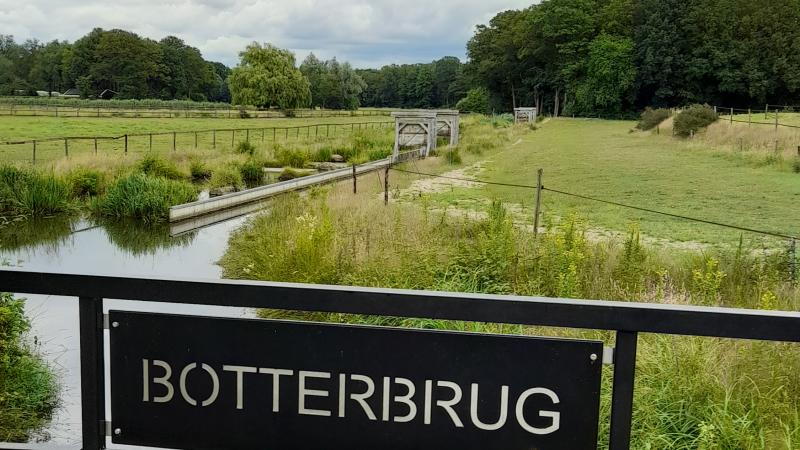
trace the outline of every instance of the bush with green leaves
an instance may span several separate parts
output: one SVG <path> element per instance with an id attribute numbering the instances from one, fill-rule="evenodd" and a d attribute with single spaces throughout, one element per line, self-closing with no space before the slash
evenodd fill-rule
<path id="1" fill-rule="evenodd" d="M 667 108 L 657 108 L 655 109 L 648 107 L 641 113 L 640 119 L 636 127 L 638 130 L 646 131 L 654 128 L 672 115 L 672 111 Z"/>
<path id="2" fill-rule="evenodd" d="M 680 111 L 674 120 L 674 126 L 675 134 L 679 136 L 686 137 L 691 136 L 699 130 L 708 126 L 717 121 L 719 118 L 716 112 L 708 105 L 692 105 Z"/>
<path id="3" fill-rule="evenodd" d="M 0 442 L 28 442 L 32 433 L 42 428 L 50 420 L 53 410 L 58 406 L 58 387 L 54 373 L 24 338 L 30 327 L 30 323 L 24 312 L 24 300 L 16 298 L 8 293 L 0 293 Z"/>
<path id="4" fill-rule="evenodd" d="M 471 89 L 468 91 L 466 97 L 458 101 L 455 108 L 463 112 L 469 112 L 481 114 L 489 114 L 491 111 L 490 104 L 489 91 L 485 88 L 480 87 Z"/>
<path id="5" fill-rule="evenodd" d="M 240 141 L 237 145 L 235 149 L 236 153 L 251 156 L 255 154 L 256 149 L 254 145 L 248 141 Z"/>
<path id="6" fill-rule="evenodd" d="M 175 164 L 169 161 L 155 155 L 146 155 L 138 164 L 138 170 L 142 173 L 154 177 L 160 177 L 172 180 L 181 180 L 186 179 L 185 174 L 180 171 Z"/>
<path id="7" fill-rule="evenodd" d="M 106 195 L 97 199 L 93 205 L 94 212 L 101 216 L 113 218 L 130 218 L 149 223 L 162 222 L 167 220 L 169 216 L 169 208 L 181 204 L 191 202 L 197 199 L 197 191 L 193 185 L 185 181 L 172 180 L 162 177 L 149 175 L 142 173 L 133 173 L 119 179 L 107 188 Z"/>
<path id="8" fill-rule="evenodd" d="M 29 169 L 22 169 L 12 166 L 0 166 L 0 215 L 9 216 L 27 216 L 40 217 L 60 213 L 69 212 L 75 209 L 72 189 L 69 183 L 52 173 L 44 173 Z"/>

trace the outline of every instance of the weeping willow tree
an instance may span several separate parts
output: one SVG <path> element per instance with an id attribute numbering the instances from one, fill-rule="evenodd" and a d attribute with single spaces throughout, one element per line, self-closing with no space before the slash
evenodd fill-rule
<path id="1" fill-rule="evenodd" d="M 280 49 L 270 44 L 261 44 L 254 42 L 248 46 L 240 55 L 240 64 L 232 70 L 228 79 L 228 83 L 232 97 L 232 103 L 238 105 L 251 105 L 259 107 L 275 107 L 281 109 L 290 109 L 308 106 L 311 100 L 310 87 L 307 79 L 295 65 L 295 55 L 287 50 Z"/>

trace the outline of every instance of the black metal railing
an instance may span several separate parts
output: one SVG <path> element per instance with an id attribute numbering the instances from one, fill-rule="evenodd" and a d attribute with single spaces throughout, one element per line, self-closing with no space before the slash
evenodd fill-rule
<path id="1" fill-rule="evenodd" d="M 73 297 L 79 297 L 81 378 L 82 432 L 84 450 L 106 448 L 103 303 L 105 298 L 153 302 L 262 308 L 501 323 L 616 331 L 609 449 L 614 450 L 630 449 L 630 441 L 638 333 L 652 333 L 800 343 L 800 312 L 789 312 L 658 304 L 475 294 L 241 281 L 204 281 L 165 279 L 151 279 L 31 272 L 14 269 L 0 270 L 0 291 Z"/>

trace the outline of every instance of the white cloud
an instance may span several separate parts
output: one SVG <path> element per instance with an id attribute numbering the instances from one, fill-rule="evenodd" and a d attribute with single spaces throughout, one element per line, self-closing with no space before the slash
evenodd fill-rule
<path id="1" fill-rule="evenodd" d="M 341 60 L 348 60 L 358 67 L 375 67 L 388 63 L 425 62 L 444 55 L 464 56 L 466 43 L 477 24 L 484 23 L 500 10 L 527 7 L 532 0 L 337 0 L 116 0 L 112 2 L 93 0 L 0 0 L 0 34 L 13 34 L 18 41 L 31 38 L 47 41 L 55 39 L 72 41 L 87 33 L 94 27 L 126 29 L 154 39 L 174 34 L 201 50 L 206 58 L 234 65 L 242 48 L 251 41 L 267 42 L 295 51 L 300 60 L 311 50 L 324 58 L 336 56 Z"/>

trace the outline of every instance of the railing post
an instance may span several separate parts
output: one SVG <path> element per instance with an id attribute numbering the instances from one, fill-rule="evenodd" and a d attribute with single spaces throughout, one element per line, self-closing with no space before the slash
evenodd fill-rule
<path id="1" fill-rule="evenodd" d="M 79 324 L 81 375 L 82 450 L 96 450 L 105 448 L 105 412 L 104 351 L 103 298 L 81 297 L 79 301 Z"/>
<path id="2" fill-rule="evenodd" d="M 616 331 L 616 345 L 614 359 L 614 369 L 612 395 L 611 421 L 610 428 L 609 450 L 629 450 L 631 433 L 633 400 L 638 332 Z"/>
<path id="3" fill-rule="evenodd" d="M 542 182 L 543 174 L 543 169 L 539 169 L 537 173 L 537 185 L 535 202 L 534 223 L 534 235 L 537 235 L 539 229 L 541 210 L 541 201 L 543 186 Z"/>

